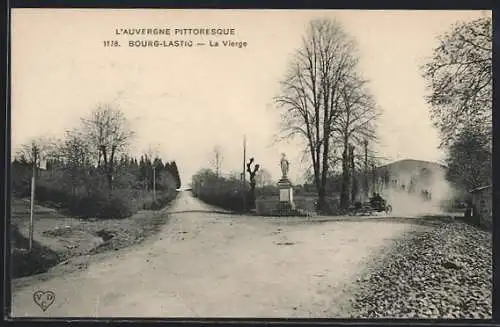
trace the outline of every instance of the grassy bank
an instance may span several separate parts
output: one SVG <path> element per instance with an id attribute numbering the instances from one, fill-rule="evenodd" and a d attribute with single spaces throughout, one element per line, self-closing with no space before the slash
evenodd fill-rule
<path id="1" fill-rule="evenodd" d="M 67 216 L 54 209 L 39 206 L 35 206 L 34 223 L 34 244 L 32 253 L 28 253 L 29 241 L 29 201 L 20 199 L 12 199 L 11 232 L 12 278 L 28 276 L 45 272 L 52 267 L 62 262 L 66 263 L 78 257 L 124 248 L 138 243 L 159 231 L 168 220 L 167 209 L 172 200 L 162 210 L 142 210 L 128 218 L 112 219 L 81 219 Z"/>

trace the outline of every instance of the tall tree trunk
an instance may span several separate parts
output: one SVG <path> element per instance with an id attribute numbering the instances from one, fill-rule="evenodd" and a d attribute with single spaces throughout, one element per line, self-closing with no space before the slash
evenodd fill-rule
<path id="1" fill-rule="evenodd" d="M 256 184 L 254 180 L 252 180 L 250 184 L 251 188 L 250 189 L 250 194 L 249 209 L 254 209 L 255 207 L 255 188 Z"/>
<path id="2" fill-rule="evenodd" d="M 113 187 L 113 178 L 112 174 L 109 173 L 106 175 L 107 179 L 108 187 L 109 191 L 112 191 Z"/>
<path id="3" fill-rule="evenodd" d="M 364 145 L 364 171 L 365 169 L 364 176 L 364 193 L 365 201 L 369 196 L 369 187 L 370 189 L 369 182 L 369 178 L 368 159 L 368 144 L 367 140 L 365 140 Z"/>
<path id="4" fill-rule="evenodd" d="M 112 146 L 110 157 L 108 164 L 108 173 L 107 171 L 108 179 L 108 186 L 110 191 L 114 190 L 113 189 L 113 183 L 114 165 L 114 160 L 116 147 L 114 146 Z"/>
<path id="5" fill-rule="evenodd" d="M 376 171 L 375 165 L 373 162 L 372 164 L 371 170 L 372 174 L 372 184 L 373 192 L 377 191 L 378 193 L 380 188 L 379 185 L 379 178 Z"/>
<path id="6" fill-rule="evenodd" d="M 330 134 L 328 126 L 325 124 L 324 130 L 323 134 L 324 134 L 323 150 L 322 165 L 321 186 L 319 194 L 319 203 L 320 209 L 324 212 L 326 209 L 326 187 L 328 170 L 329 164 L 328 166 L 329 144 L 329 134 Z M 325 113 L 325 119 L 328 118 Z M 325 107 L 325 112 L 327 112 L 327 110 Z"/>
<path id="7" fill-rule="evenodd" d="M 352 203 L 356 201 L 356 198 L 358 190 L 358 186 L 356 180 L 356 175 L 354 157 L 354 147 L 353 145 L 349 145 L 349 154 L 350 168 L 351 186 L 350 191 L 351 189 L 351 201 Z"/>
<path id="8" fill-rule="evenodd" d="M 341 187 L 340 204 L 342 209 L 344 209 L 348 208 L 349 204 L 349 180 L 350 182 L 349 173 L 349 166 L 348 149 L 346 145 L 345 144 L 344 149 L 342 156 L 342 182 Z"/>
<path id="9" fill-rule="evenodd" d="M 325 212 L 326 203 L 325 198 L 326 195 L 325 188 L 322 184 L 318 190 L 318 208 L 320 212 Z"/>
<path id="10" fill-rule="evenodd" d="M 324 212 L 326 208 L 326 183 L 327 179 L 326 177 L 327 169 L 327 165 L 324 164 L 324 159 L 323 162 L 323 169 L 321 173 L 320 186 L 319 184 L 318 193 L 318 204 L 320 211 Z"/>
<path id="11" fill-rule="evenodd" d="M 317 160 L 316 152 L 314 152 L 313 154 L 312 152 L 313 160 L 314 177 L 314 181 L 316 188 L 317 191 L 318 189 L 318 207 L 321 208 L 320 205 L 320 203 L 321 199 L 319 194 L 321 189 L 321 185 L 320 172 L 319 162 Z"/>
<path id="12" fill-rule="evenodd" d="M 358 181 L 355 176 L 354 178 L 353 176 L 352 185 L 352 190 L 351 195 L 352 199 L 350 200 L 354 203 L 357 202 L 357 196 L 359 192 L 359 186 Z"/>
<path id="13" fill-rule="evenodd" d="M 111 169 L 112 165 L 112 159 L 108 158 L 106 146 L 101 146 L 101 151 L 103 156 L 104 172 L 106 179 L 108 189 L 111 193 L 112 187 L 112 173 Z"/>

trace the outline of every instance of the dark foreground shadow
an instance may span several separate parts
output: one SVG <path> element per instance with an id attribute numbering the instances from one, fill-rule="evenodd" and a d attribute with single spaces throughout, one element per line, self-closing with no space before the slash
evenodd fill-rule
<path id="1" fill-rule="evenodd" d="M 311 218 L 299 216 L 292 216 L 288 217 L 284 216 L 274 216 L 235 212 L 219 210 L 215 209 L 216 210 L 205 209 L 207 210 L 189 210 L 169 211 L 169 215 L 178 214 L 196 213 L 213 214 L 217 214 L 231 216 L 252 217 L 264 219 L 264 220 L 269 219 L 269 222 L 278 223 L 285 219 L 287 223 L 298 224 L 333 223 L 334 222 L 375 222 L 373 221 L 396 223 L 412 224 L 435 227 L 446 223 L 457 222 L 462 222 L 462 220 L 458 217 L 443 215 L 424 215 L 420 217 L 409 217 L 387 216 L 374 217 L 362 216 L 346 216 L 338 217 L 318 216 Z"/>
<path id="2" fill-rule="evenodd" d="M 11 228 L 11 259 L 12 267 L 11 265 L 12 278 L 18 278 L 43 273 L 60 262 L 61 258 L 58 254 L 47 247 L 44 246 L 34 240 L 32 250 L 31 252 L 28 251 L 29 245 L 29 239 L 22 235 L 16 226 L 12 225 Z"/>
<path id="3" fill-rule="evenodd" d="M 438 226 L 447 223 L 454 222 L 459 220 L 449 216 L 433 216 L 411 217 L 397 217 L 384 216 L 380 217 L 349 217 L 332 220 L 327 218 L 322 219 L 321 217 L 316 218 L 314 222 L 321 223 L 342 221 L 351 222 L 355 221 L 358 222 L 371 222 L 375 221 L 395 223 L 414 224 L 428 226 Z"/>
<path id="4" fill-rule="evenodd" d="M 214 214 L 233 215 L 240 215 L 240 213 L 227 211 L 217 210 L 183 210 L 179 211 L 168 211 L 168 214 L 173 215 L 171 214 L 176 214 L 195 213 L 210 213 Z"/>

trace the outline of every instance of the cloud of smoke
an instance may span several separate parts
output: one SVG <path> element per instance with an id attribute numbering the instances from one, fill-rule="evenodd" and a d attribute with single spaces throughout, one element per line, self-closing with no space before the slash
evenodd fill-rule
<path id="1" fill-rule="evenodd" d="M 444 172 L 433 172 L 432 177 L 424 183 L 419 181 L 414 187 L 413 192 L 409 192 L 408 185 L 410 185 L 411 175 L 405 176 L 399 176 L 397 183 L 394 183 L 384 189 L 381 194 L 392 207 L 392 215 L 399 215 L 407 217 L 427 215 L 436 215 L 446 213 L 447 207 L 451 202 L 455 196 L 455 192 L 452 186 L 446 179 Z M 427 199 L 423 191 L 429 191 Z"/>

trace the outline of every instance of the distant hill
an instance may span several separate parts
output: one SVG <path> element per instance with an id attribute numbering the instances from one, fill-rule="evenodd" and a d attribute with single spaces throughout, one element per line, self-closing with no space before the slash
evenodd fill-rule
<path id="1" fill-rule="evenodd" d="M 420 160 L 408 159 L 404 159 L 398 161 L 381 166 L 376 168 L 377 172 L 389 171 L 391 175 L 397 176 L 403 174 L 410 174 L 415 173 L 422 170 L 422 169 L 426 169 L 432 172 L 439 173 L 446 173 L 447 167 L 438 163 L 434 162 Z"/>

